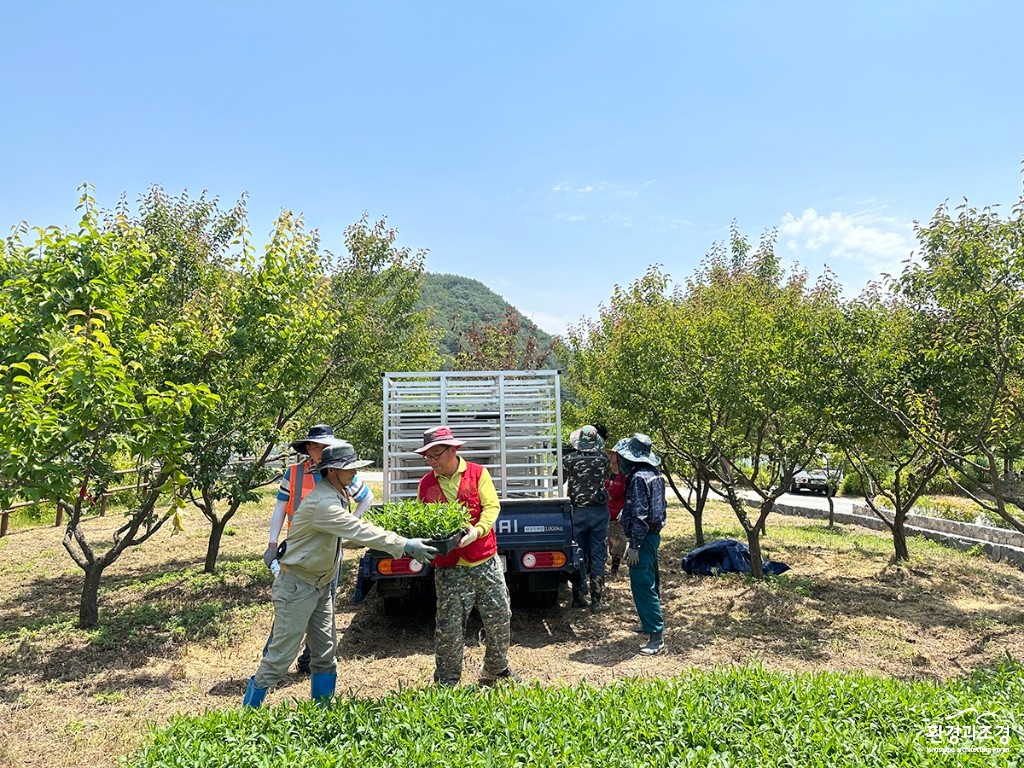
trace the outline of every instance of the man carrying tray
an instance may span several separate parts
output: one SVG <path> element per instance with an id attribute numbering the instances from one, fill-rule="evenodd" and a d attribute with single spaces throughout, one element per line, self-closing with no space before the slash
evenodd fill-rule
<path id="1" fill-rule="evenodd" d="M 508 591 L 498 555 L 494 526 L 501 509 L 492 478 L 485 467 L 461 458 L 456 451 L 466 442 L 457 439 L 446 425 L 425 430 L 422 446 L 414 451 L 422 456 L 432 470 L 419 481 L 418 498 L 423 502 L 459 501 L 468 509 L 471 523 L 458 547 L 433 559 L 436 593 L 435 666 L 434 679 L 439 685 L 454 686 L 461 680 L 467 619 L 474 606 L 479 611 L 485 632 L 485 655 L 480 679 L 481 685 L 492 685 L 501 680 L 518 680 L 508 665 L 511 611 Z"/>

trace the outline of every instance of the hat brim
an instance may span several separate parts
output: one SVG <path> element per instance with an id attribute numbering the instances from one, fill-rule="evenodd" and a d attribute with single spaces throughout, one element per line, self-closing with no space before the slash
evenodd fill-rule
<path id="1" fill-rule="evenodd" d="M 355 469 L 359 469 L 372 466 L 373 462 L 368 460 L 357 460 L 343 464 L 335 462 L 317 466 L 316 471 L 320 473 L 327 469 L 334 468 L 348 470 Z"/>
<path id="2" fill-rule="evenodd" d="M 616 453 L 631 462 L 637 464 L 647 464 L 653 467 L 659 466 L 661 462 L 660 457 L 653 453 L 643 455 L 635 454 L 627 450 L 617 450 Z"/>
<path id="3" fill-rule="evenodd" d="M 340 444 L 344 442 L 337 437 L 326 437 L 307 438 L 291 442 L 290 445 L 293 451 L 300 453 L 306 453 L 305 447 L 310 443 L 315 443 L 327 447 Z"/>
<path id="4" fill-rule="evenodd" d="M 445 438 L 440 440 L 436 440 L 430 443 L 424 445 L 414 450 L 414 452 L 421 455 L 432 447 L 443 445 L 456 447 L 460 447 L 464 445 L 466 441 L 453 438 Z"/>

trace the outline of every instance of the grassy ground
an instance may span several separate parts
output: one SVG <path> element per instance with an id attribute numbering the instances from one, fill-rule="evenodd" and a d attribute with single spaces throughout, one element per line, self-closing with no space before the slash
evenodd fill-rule
<path id="1" fill-rule="evenodd" d="M 511 662 L 523 677 L 548 685 L 584 681 L 599 685 L 625 677 L 671 677 L 689 669 L 754 662 L 779 671 L 856 670 L 879 676 L 942 679 L 992 664 L 1007 655 L 1024 660 L 1024 572 L 912 538 L 912 561 L 902 568 L 888 566 L 891 544 L 884 535 L 855 528 L 828 529 L 819 521 L 770 516 L 764 554 L 793 566 L 789 574 L 758 584 L 740 576 L 688 577 L 679 570 L 679 558 L 694 545 L 689 515 L 673 506 L 661 549 L 668 652 L 653 658 L 637 657 L 638 637 L 629 630 L 635 619 L 627 579 L 610 581 L 613 610 L 601 616 L 567 608 L 567 598 L 552 609 L 515 608 Z M 109 766 L 141 744 L 149 723 L 166 723 L 173 714 L 237 707 L 271 625 L 270 576 L 261 561 L 271 500 L 242 508 L 224 540 L 218 575 L 201 574 L 207 528 L 198 512 L 190 516 L 185 534 L 164 534 L 120 559 L 105 575 L 99 628 L 87 632 L 75 628 L 81 574 L 62 549 L 57 529 L 22 530 L 0 541 L 0 732 L 0 764 L 16 767 L 64 765 Z M 407 686 L 428 686 L 433 669 L 430 611 L 402 618 L 387 618 L 373 599 L 357 607 L 350 603 L 357 552 L 347 556 L 339 600 L 339 691 L 363 698 Z M 714 506 L 705 519 L 709 539 L 740 535 L 736 521 L 725 507 Z M 268 704 L 308 696 L 308 680 L 297 676 L 268 695 Z M 483 656 L 476 639 L 467 650 L 465 682 L 474 681 Z M 89 522 L 89 536 L 108 537 L 117 517 Z"/>

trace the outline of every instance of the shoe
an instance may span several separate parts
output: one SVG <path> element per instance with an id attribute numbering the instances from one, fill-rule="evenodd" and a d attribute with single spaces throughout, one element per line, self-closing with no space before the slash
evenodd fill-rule
<path id="1" fill-rule="evenodd" d="M 501 673 L 500 673 L 493 678 L 481 678 L 480 685 L 484 687 L 491 687 L 501 682 L 516 683 L 522 683 L 521 679 L 509 668 L 507 668 Z"/>
<path id="2" fill-rule="evenodd" d="M 298 658 L 296 664 L 297 672 L 301 675 L 308 675 L 311 673 L 310 668 L 311 652 L 309 646 L 306 645 L 302 653 Z"/>
<path id="3" fill-rule="evenodd" d="M 665 647 L 663 637 L 663 632 L 651 632 L 648 643 L 640 649 L 640 653 L 644 655 L 655 655 L 662 651 Z"/>
<path id="4" fill-rule="evenodd" d="M 573 586 L 572 589 L 572 599 L 571 608 L 586 608 L 590 606 L 590 602 L 587 601 L 582 591 L 579 587 Z"/>
<path id="5" fill-rule="evenodd" d="M 242 704 L 243 707 L 258 708 L 260 707 L 265 697 L 268 690 L 267 688 L 260 688 L 255 685 L 255 676 L 249 678 L 247 688 L 245 692 Z"/>
<path id="6" fill-rule="evenodd" d="M 590 578 L 590 589 L 592 597 L 590 607 L 591 611 L 595 613 L 606 611 L 611 607 L 607 602 L 607 593 L 605 587 L 604 578 L 600 576 Z"/>

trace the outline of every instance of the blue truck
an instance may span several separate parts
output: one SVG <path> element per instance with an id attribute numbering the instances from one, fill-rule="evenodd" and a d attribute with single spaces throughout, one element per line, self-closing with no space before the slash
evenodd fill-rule
<path id="1" fill-rule="evenodd" d="M 501 511 L 495 527 L 499 554 L 513 601 L 541 606 L 556 605 L 563 585 L 570 581 L 584 586 L 581 552 L 573 537 L 570 501 L 562 495 L 559 371 L 443 372 L 405 372 L 384 374 L 383 502 L 415 497 L 419 480 L 428 469 L 414 450 L 422 444 L 423 430 L 446 423 L 465 444 L 459 454 L 488 468 L 500 497 Z M 360 602 L 375 589 L 388 611 L 434 600 L 432 567 L 407 558 L 393 558 L 381 552 L 368 551 L 359 561 L 354 600 Z"/>

